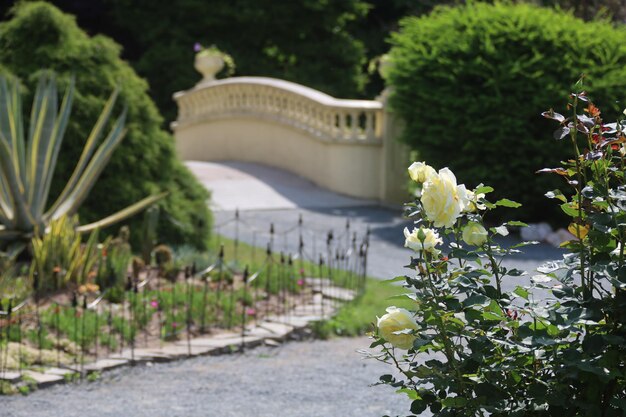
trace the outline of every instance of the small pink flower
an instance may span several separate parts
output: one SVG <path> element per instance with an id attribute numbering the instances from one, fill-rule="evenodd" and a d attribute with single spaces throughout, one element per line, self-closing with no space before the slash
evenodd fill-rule
<path id="1" fill-rule="evenodd" d="M 176 329 L 178 324 L 176 322 L 172 322 L 171 326 L 172 326 L 173 329 Z"/>
<path id="2" fill-rule="evenodd" d="M 254 308 L 250 308 L 250 307 L 246 309 L 246 315 L 251 316 L 255 316 L 256 314 L 256 310 Z"/>
<path id="3" fill-rule="evenodd" d="M 299 273 L 300 273 L 301 276 L 304 276 L 305 275 L 305 271 L 304 269 L 300 269 Z"/>
<path id="4" fill-rule="evenodd" d="M 160 306 L 159 305 L 158 301 L 154 300 L 153 299 L 150 303 L 151 307 L 155 309 L 156 309 Z"/>
<path id="5" fill-rule="evenodd" d="M 300 279 L 297 281 L 297 285 L 299 286 L 303 286 L 304 284 L 304 280 Z"/>

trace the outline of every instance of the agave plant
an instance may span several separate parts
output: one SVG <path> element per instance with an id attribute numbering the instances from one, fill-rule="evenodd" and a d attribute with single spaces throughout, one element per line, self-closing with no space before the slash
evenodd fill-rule
<path id="1" fill-rule="evenodd" d="M 93 271 L 100 258 L 102 251 L 98 249 L 98 229 L 92 231 L 85 244 L 83 246 L 81 237 L 76 228 L 78 220 L 76 216 L 70 218 L 63 216 L 50 223 L 48 230 L 42 237 L 36 236 L 31 240 L 33 260 L 31 264 L 31 279 L 36 271 L 39 278 L 38 282 L 33 279 L 33 285 L 36 286 L 35 290 L 56 290 L 62 288 L 69 282 L 79 285 L 86 283 L 89 273 Z M 108 244 L 110 238 L 105 241 Z"/>
<path id="2" fill-rule="evenodd" d="M 84 148 L 73 173 L 61 193 L 52 204 L 48 204 L 49 193 L 64 134 L 70 114 L 74 90 L 74 79 L 70 80 L 59 107 L 56 82 L 53 74 L 45 73 L 40 77 L 34 97 L 27 132 L 24 124 L 20 88 L 17 80 L 0 77 L 0 240 L 15 253 L 21 251 L 32 237 L 44 234 L 51 222 L 64 216 L 71 216 L 75 214 L 98 178 L 125 133 L 126 109 L 116 120 L 105 138 L 100 141 L 118 96 L 117 88 L 111 95 L 85 143 Z M 76 227 L 80 233 L 108 226 L 124 219 L 150 206 L 166 194 L 162 193 L 148 197 L 124 209 L 97 222 Z"/>

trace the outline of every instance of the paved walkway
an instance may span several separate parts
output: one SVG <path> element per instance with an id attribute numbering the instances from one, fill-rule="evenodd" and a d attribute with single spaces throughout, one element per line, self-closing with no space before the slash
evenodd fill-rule
<path id="1" fill-rule="evenodd" d="M 375 205 L 374 201 L 361 200 L 340 195 L 320 188 L 302 177 L 269 167 L 251 163 L 241 162 L 226 162 L 216 163 L 191 161 L 186 163 L 202 184 L 212 192 L 211 206 L 212 210 L 249 210 L 317 208 Z"/>
<path id="2" fill-rule="evenodd" d="M 371 241 L 367 274 L 382 279 L 403 275 L 408 271 L 402 266 L 407 264 L 411 251 L 404 247 L 403 227 L 411 227 L 412 223 L 403 218 L 401 208 L 390 208 L 379 206 L 370 201 L 351 198 L 320 189 L 307 180 L 277 169 L 244 162 L 207 163 L 202 162 L 190 162 L 189 167 L 213 193 L 212 202 L 217 225 L 222 224 L 234 218 L 236 208 L 240 213 L 241 224 L 237 231 L 234 221 L 218 229 L 218 233 L 234 238 L 237 234 L 241 240 L 263 246 L 268 239 L 269 225 L 273 223 L 276 233 L 275 248 L 286 253 L 297 253 L 299 243 L 296 234 L 282 238 L 281 232 L 295 228 L 301 215 L 305 229 L 311 230 L 305 243 L 305 248 L 311 259 L 324 250 L 327 232 L 332 229 L 336 237 L 344 235 L 346 228 L 346 219 L 350 219 L 350 231 L 363 236 L 368 225 L 371 229 Z M 546 244 L 523 248 L 524 253 L 508 259 L 504 266 L 532 272 L 537 266 L 546 261 L 561 258 L 562 251 Z M 505 290 L 528 283 L 527 279 L 521 278 L 516 280 L 510 280 L 504 284 Z M 502 239 L 504 245 L 518 244 L 518 238 L 513 236 Z"/>

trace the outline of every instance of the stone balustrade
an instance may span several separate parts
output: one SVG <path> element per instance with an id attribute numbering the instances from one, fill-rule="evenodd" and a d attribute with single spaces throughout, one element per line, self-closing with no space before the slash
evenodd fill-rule
<path id="1" fill-rule="evenodd" d="M 331 141 L 362 141 L 373 142 L 382 140 L 382 114 L 383 106 L 381 102 L 370 100 L 347 100 L 337 99 L 315 90 L 286 81 L 260 77 L 237 77 L 199 85 L 196 89 L 185 92 L 177 93 L 174 97 L 179 106 L 179 117 L 176 126 L 232 117 L 247 116 L 266 119 L 303 130 L 320 139 Z"/>
<path id="2" fill-rule="evenodd" d="M 212 72 L 204 73 L 204 78 L 194 88 L 173 95 L 179 107 L 178 120 L 172 124 L 179 155 L 185 160 L 206 161 L 248 161 L 281 168 L 306 178 L 323 187 L 350 196 L 387 202 L 405 201 L 405 179 L 408 153 L 396 139 L 398 128 L 392 115 L 385 109 L 386 93 L 378 100 L 356 100 L 338 99 L 304 86 L 287 81 L 263 77 L 238 77 L 215 80 Z"/>

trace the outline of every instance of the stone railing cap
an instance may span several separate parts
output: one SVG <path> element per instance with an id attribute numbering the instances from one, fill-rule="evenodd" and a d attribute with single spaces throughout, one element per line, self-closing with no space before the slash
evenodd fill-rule
<path id="1" fill-rule="evenodd" d="M 178 92 L 173 95 L 176 101 L 186 94 L 227 85 L 253 85 L 273 87 L 277 89 L 293 93 L 307 98 L 326 106 L 345 109 L 382 109 L 383 105 L 380 101 L 366 100 L 338 99 L 322 92 L 299 84 L 283 80 L 267 77 L 244 76 L 240 77 L 232 77 L 199 84 L 193 89 L 186 91 Z"/>

